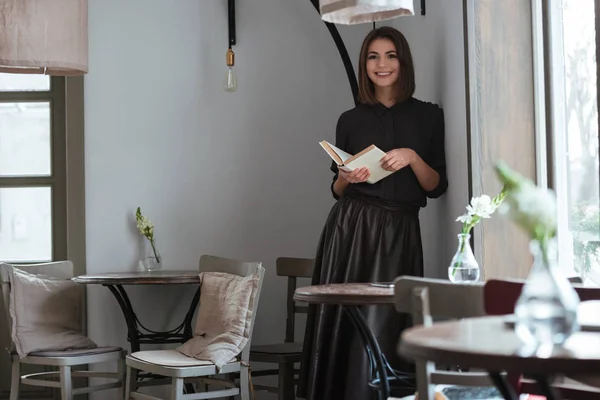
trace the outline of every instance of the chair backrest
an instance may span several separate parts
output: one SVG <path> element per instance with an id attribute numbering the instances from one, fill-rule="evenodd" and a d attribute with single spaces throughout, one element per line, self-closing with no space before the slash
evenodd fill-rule
<path id="1" fill-rule="evenodd" d="M 19 269 L 34 275 L 41 275 L 58 279 L 68 280 L 74 277 L 72 261 L 57 261 L 59 262 L 54 262 L 35 264 L 25 264 L 13 265 L 0 262 L 0 282 L 5 315 L 6 315 L 7 327 L 9 330 L 9 338 L 12 337 L 12 320 L 9 309 L 10 295 L 11 286 L 10 283 L 11 270 L 14 268 Z M 11 350 L 14 350 L 14 344 L 11 340 Z"/>
<path id="2" fill-rule="evenodd" d="M 395 301 L 396 311 L 412 314 L 414 324 L 423 324 L 428 325 L 432 322 L 431 317 L 452 318 L 456 319 L 481 316 L 485 315 L 483 304 L 483 282 L 463 283 L 453 283 L 447 280 L 416 277 L 412 276 L 400 276 L 394 281 Z"/>
<path id="3" fill-rule="evenodd" d="M 314 270 L 314 259 L 301 258 L 279 257 L 276 261 L 276 270 L 278 276 L 284 276 L 288 277 L 287 296 L 287 306 L 285 342 L 290 343 L 294 342 L 295 330 L 295 322 L 296 314 L 308 313 L 308 306 L 300 306 L 294 301 L 293 296 L 297 286 L 297 278 L 311 278 Z"/>
<path id="4" fill-rule="evenodd" d="M 247 262 L 230 259 L 209 255 L 201 255 L 199 263 L 199 272 L 221 272 L 244 277 L 257 273 L 259 274 L 259 281 L 253 305 L 251 322 L 248 342 L 242 351 L 241 356 L 241 360 L 248 362 L 253 332 L 264 276 L 265 271 L 260 262 Z"/>
<path id="5" fill-rule="evenodd" d="M 485 282 L 484 293 L 484 309 L 488 315 L 507 315 L 513 313 L 517 302 L 520 296 L 525 281 L 521 280 L 506 280 L 492 279 Z M 581 301 L 600 300 L 600 288 L 589 287 L 585 287 L 575 283 L 573 287 L 579 296 Z"/>
<path id="6" fill-rule="evenodd" d="M 411 314 L 414 325 L 432 326 L 434 317 L 449 319 L 455 319 L 484 316 L 483 300 L 483 290 L 484 286 L 482 282 L 464 283 L 453 283 L 447 280 L 423 278 L 408 276 L 401 276 L 395 280 L 395 306 L 397 311 Z M 448 370 L 436 370 L 434 363 L 423 363 L 417 362 L 417 380 L 419 391 L 429 392 L 435 384 L 469 386 L 492 386 L 488 373 L 479 371 L 467 372 L 460 372 Z"/>

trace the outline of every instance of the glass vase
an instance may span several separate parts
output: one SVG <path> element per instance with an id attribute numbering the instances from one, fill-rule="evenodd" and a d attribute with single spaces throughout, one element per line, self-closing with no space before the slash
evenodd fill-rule
<path id="1" fill-rule="evenodd" d="M 474 282 L 479 280 L 480 276 L 480 270 L 479 265 L 476 260 L 471 247 L 470 242 L 471 235 L 462 233 L 457 235 L 458 239 L 458 247 L 448 269 L 448 274 L 449 280 L 455 283 L 462 282 Z"/>
<path id="2" fill-rule="evenodd" d="M 155 242 L 148 241 L 145 252 L 145 256 L 142 262 L 143 266 L 145 270 L 150 272 L 155 271 L 162 269 L 162 257 L 157 247 Z"/>
<path id="3" fill-rule="evenodd" d="M 540 348 L 544 347 L 551 348 L 556 345 L 560 346 L 575 332 L 579 329 L 577 322 L 577 309 L 580 299 L 571 284 L 558 266 L 557 249 L 556 240 L 551 240 L 544 246 L 535 240 L 530 243 L 530 250 L 534 258 L 532 267 L 515 307 L 515 331 L 517 335 L 525 344 Z"/>

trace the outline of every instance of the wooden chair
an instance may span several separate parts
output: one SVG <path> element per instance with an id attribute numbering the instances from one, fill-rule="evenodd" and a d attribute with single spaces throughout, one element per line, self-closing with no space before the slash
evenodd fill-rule
<path id="1" fill-rule="evenodd" d="M 277 364 L 278 368 L 251 372 L 253 377 L 278 376 L 278 386 L 254 385 L 255 389 L 278 393 L 279 400 L 295 400 L 295 379 L 296 371 L 293 364 L 300 362 L 302 351 L 302 343 L 295 342 L 295 322 L 296 314 L 307 313 L 307 307 L 297 305 L 293 298 L 297 285 L 297 278 L 311 278 L 313 272 L 314 260 L 310 259 L 281 257 L 276 260 L 277 275 L 288 277 L 287 294 L 287 310 L 285 338 L 283 343 L 252 346 L 250 353 L 250 361 Z"/>
<path id="2" fill-rule="evenodd" d="M 11 343 L 12 374 L 11 383 L 10 400 L 18 400 L 20 384 L 33 386 L 55 388 L 60 389 L 61 400 L 70 400 L 76 395 L 95 392 L 115 388 L 123 388 L 125 379 L 124 360 L 126 351 L 119 347 L 100 347 L 89 349 L 61 351 L 48 351 L 32 353 L 22 358 L 17 354 L 13 343 Z M 20 265 L 16 266 L 0 263 L 0 280 L 9 328 L 12 332 L 12 320 L 9 312 L 10 292 L 11 288 L 10 277 L 10 268 L 17 268 L 31 274 L 67 280 L 73 278 L 73 264 L 69 261 L 62 261 L 40 264 Z M 118 372 L 73 371 L 72 367 L 117 361 Z M 72 378 L 101 378 L 110 379 L 112 382 L 77 388 L 73 388 Z M 21 364 L 28 364 L 55 367 L 58 371 L 35 373 L 21 376 Z M 119 390 L 119 398 L 123 397 L 123 390 Z"/>
<path id="3" fill-rule="evenodd" d="M 484 316 L 483 297 L 483 290 L 484 286 L 482 282 L 466 283 L 453 283 L 447 280 L 432 279 L 407 276 L 400 276 L 395 281 L 395 308 L 399 312 L 412 314 L 413 325 L 432 326 L 434 318 L 449 319 L 455 319 Z M 436 369 L 435 364 L 430 362 L 416 362 L 416 371 L 417 389 L 420 400 L 431 400 L 435 399 L 435 384 L 444 385 L 475 386 L 490 387 L 494 386 L 486 372 L 468 372 L 452 371 Z"/>
<path id="4" fill-rule="evenodd" d="M 503 280 L 493 279 L 487 281 L 484 288 L 484 304 L 485 310 L 488 315 L 506 315 L 513 314 L 514 310 L 524 284 L 524 280 Z M 600 398 L 600 380 L 597 374 L 583 377 L 559 377 L 553 384 L 563 397 L 573 400 L 590 400 Z M 582 279 L 576 278 L 569 278 L 581 301 L 600 300 L 600 288 L 584 287 L 580 285 Z M 517 387 L 520 393 L 541 394 L 535 381 L 523 377 L 513 376 L 511 378 L 513 385 Z"/>
<path id="5" fill-rule="evenodd" d="M 200 259 L 199 272 L 222 272 L 246 277 L 255 273 L 259 274 L 260 278 L 253 306 L 252 318 L 250 324 L 250 337 L 245 347 L 237 359 L 226 364 L 218 372 L 216 366 L 209 361 L 203 361 L 183 355 L 176 350 L 162 350 L 140 351 L 127 356 L 126 360 L 127 370 L 126 399 L 160 399 L 136 391 L 132 391 L 134 375 L 134 370 L 143 371 L 170 378 L 170 399 L 175 400 L 219 398 L 240 395 L 242 400 L 250 400 L 249 354 L 254 324 L 265 270 L 259 262 L 244 262 L 207 255 L 203 255 Z M 226 388 L 208 392 L 187 394 L 183 394 L 184 382 L 201 382 Z M 215 375 L 227 375 L 239 373 L 239 383 L 232 380 L 214 378 Z"/>

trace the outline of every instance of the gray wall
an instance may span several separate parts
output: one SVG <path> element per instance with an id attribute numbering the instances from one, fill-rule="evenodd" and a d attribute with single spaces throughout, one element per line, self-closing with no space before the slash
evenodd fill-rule
<path id="1" fill-rule="evenodd" d="M 422 234 L 424 245 L 425 274 L 432 277 L 447 278 L 447 267 L 456 249 L 457 243 L 456 235 L 460 230 L 460 224 L 454 221 L 458 215 L 462 214 L 469 200 L 467 148 L 467 131 L 463 19 L 463 0 L 427 0 L 426 16 L 416 16 L 392 20 L 389 24 L 395 27 L 405 34 L 411 47 L 416 70 L 416 97 L 439 104 L 444 109 L 446 129 L 446 151 L 449 185 L 447 193 L 438 200 L 430 202 L 428 207 L 421 214 Z M 415 6 L 420 5 L 420 1 L 415 1 Z"/>
<path id="2" fill-rule="evenodd" d="M 257 344 L 281 339 L 284 328 L 284 281 L 275 277 L 274 260 L 278 255 L 313 257 L 321 227 L 331 206 L 329 160 L 317 144 L 322 139 L 333 141 L 335 124 L 340 113 L 352 106 L 351 92 L 337 51 L 325 27 L 308 0 L 237 2 L 237 24 L 236 69 L 239 86 L 237 93 L 225 93 L 221 88 L 225 74 L 225 54 L 227 42 L 226 1 L 106 0 L 89 2 L 90 73 L 85 78 L 87 273 L 136 270 L 141 239 L 134 226 L 133 215 L 138 205 L 156 223 L 157 243 L 169 269 L 195 269 L 200 255 L 206 253 L 248 260 L 262 260 L 267 271 L 254 339 Z M 392 22 L 406 34 L 414 52 L 417 69 L 417 96 L 445 107 L 450 188 L 449 195 L 432 203 L 422 215 L 427 275 L 443 276 L 455 242 L 453 221 L 467 199 L 462 0 L 428 0 L 428 16 L 405 18 Z M 140 317 L 151 328 L 164 328 L 177 323 L 193 291 L 170 287 L 130 290 Z M 117 344 L 127 347 L 125 323 L 115 300 L 104 287 L 89 287 L 89 335 L 100 344 Z M 339 27 L 353 59 L 357 60 L 360 43 L 370 26 Z"/>

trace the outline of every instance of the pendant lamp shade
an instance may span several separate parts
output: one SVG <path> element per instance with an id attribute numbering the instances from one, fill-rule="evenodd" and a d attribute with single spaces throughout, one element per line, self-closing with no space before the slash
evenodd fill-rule
<path id="1" fill-rule="evenodd" d="M 414 7 L 413 0 L 320 0 L 320 9 L 322 20 L 337 24 L 343 24 L 348 25 L 380 21 L 406 15 L 414 15 Z"/>
<path id="2" fill-rule="evenodd" d="M 87 0 L 0 0 L 0 72 L 11 73 L 28 73 L 67 76 L 84 74 L 88 72 L 88 11 Z"/>

